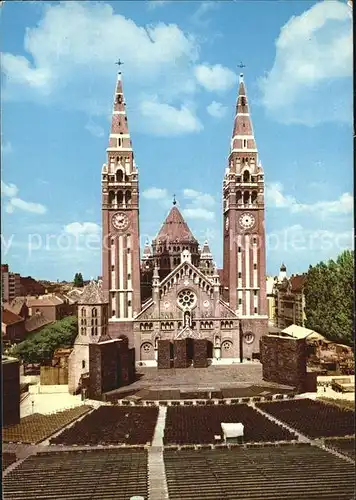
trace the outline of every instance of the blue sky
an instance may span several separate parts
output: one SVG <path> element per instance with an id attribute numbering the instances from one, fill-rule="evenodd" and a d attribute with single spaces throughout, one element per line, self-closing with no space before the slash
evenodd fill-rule
<path id="1" fill-rule="evenodd" d="M 302 272 L 320 260 L 334 257 L 352 244 L 352 47 L 350 10 L 344 1 L 309 2 L 303 1 L 233 2 L 130 1 L 124 2 L 5 2 L 1 9 L 2 51 L 2 262 L 7 262 L 13 271 L 43 279 L 72 279 L 75 272 L 81 271 L 86 278 L 101 275 L 100 229 L 101 219 L 100 169 L 105 161 L 117 67 L 113 64 L 119 57 L 124 61 L 123 74 L 129 126 L 139 172 L 141 246 L 156 235 L 171 205 L 172 195 L 176 194 L 179 206 L 194 234 L 202 244 L 207 237 L 219 267 L 222 263 L 222 225 L 221 192 L 231 137 L 240 60 L 246 65 L 244 72 L 259 155 L 265 171 L 266 194 L 267 273 L 275 276 L 283 260 L 290 273 Z"/>

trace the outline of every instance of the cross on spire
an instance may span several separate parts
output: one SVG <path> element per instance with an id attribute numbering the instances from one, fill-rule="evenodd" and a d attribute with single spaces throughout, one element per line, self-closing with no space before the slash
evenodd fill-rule
<path id="1" fill-rule="evenodd" d="M 240 69 L 244 68 L 247 66 L 245 65 L 241 62 L 240 63 L 238 66 Z"/>
<path id="2" fill-rule="evenodd" d="M 120 71 L 120 66 L 124 64 L 121 60 L 122 59 L 118 59 L 118 61 L 114 63 L 117 65 L 118 65 Z"/>
<path id="3" fill-rule="evenodd" d="M 177 201 L 176 203 L 176 196 L 174 193 L 173 198 L 173 205 L 176 205 Z"/>

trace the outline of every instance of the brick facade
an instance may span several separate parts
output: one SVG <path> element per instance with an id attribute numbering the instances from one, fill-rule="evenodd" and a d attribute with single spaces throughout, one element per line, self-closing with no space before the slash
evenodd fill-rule
<path id="1" fill-rule="evenodd" d="M 307 354 L 306 343 L 304 339 L 299 340 L 276 336 L 263 336 L 261 340 L 261 347 L 260 352 L 263 369 L 263 380 L 288 385 L 296 388 L 297 392 L 303 392 L 306 385 L 307 375 Z"/>
<path id="2" fill-rule="evenodd" d="M 124 340 L 115 339 L 89 345 L 89 364 L 90 368 L 89 375 L 89 398 L 98 400 L 102 400 L 103 394 L 110 391 L 133 382 L 134 380 L 134 371 L 133 367 L 134 359 L 131 352 L 128 348 L 128 344 Z"/>
<path id="3" fill-rule="evenodd" d="M 5 426 L 14 425 L 20 422 L 20 372 L 19 363 L 17 359 L 2 356 L 2 374 L 3 390 L 2 394 L 3 398 L 3 425 Z"/>
<path id="4" fill-rule="evenodd" d="M 206 339 L 206 357 L 248 360 L 258 356 L 261 336 L 267 332 L 268 321 L 266 299 L 264 205 L 264 173 L 257 154 L 244 83 L 240 83 L 228 171 L 224 179 L 224 268 L 218 272 L 207 241 L 201 249 L 174 201 L 171 209 L 156 237 L 145 245 L 142 262 L 140 264 L 139 219 L 139 181 L 128 126 L 121 77 L 119 73 L 116 87 L 107 159 L 102 169 L 103 263 L 103 288 L 108 304 L 108 335 L 113 339 L 126 336 L 130 347 L 135 349 L 136 361 L 156 367 L 158 359 L 161 367 L 168 366 L 168 347 L 159 346 L 159 341 L 167 340 L 175 345 L 186 345 L 184 338 Z M 183 364 L 180 356 L 174 363 Z"/>

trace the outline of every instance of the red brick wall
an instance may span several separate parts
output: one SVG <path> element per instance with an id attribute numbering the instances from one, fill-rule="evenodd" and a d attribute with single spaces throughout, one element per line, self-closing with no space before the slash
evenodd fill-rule
<path id="1" fill-rule="evenodd" d="M 296 388 L 297 392 L 303 392 L 306 383 L 307 373 L 307 366 L 306 343 L 304 339 L 299 340 L 273 336 L 263 336 L 261 340 L 261 360 L 263 367 L 263 379 L 267 381 L 288 385 Z"/>
<path id="2" fill-rule="evenodd" d="M 19 362 L 17 361 L 2 362 L 2 366 L 3 374 L 2 372 L 3 384 L 3 426 L 14 425 L 20 422 L 20 379 Z"/>

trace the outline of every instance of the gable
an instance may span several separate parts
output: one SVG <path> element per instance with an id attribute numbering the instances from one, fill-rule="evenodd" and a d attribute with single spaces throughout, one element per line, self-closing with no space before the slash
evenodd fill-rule
<path id="1" fill-rule="evenodd" d="M 160 284 L 160 288 L 163 295 L 176 284 L 184 278 L 185 278 L 184 283 L 186 286 L 193 285 L 202 289 L 209 293 L 213 293 L 213 284 L 201 271 L 188 261 L 184 261 L 179 264 L 169 275 L 164 278 Z"/>
<path id="2" fill-rule="evenodd" d="M 220 312 L 220 316 L 223 318 L 236 318 L 238 317 L 236 313 L 228 306 L 228 304 L 221 299 L 219 301 Z"/>
<path id="3" fill-rule="evenodd" d="M 152 299 L 149 299 L 148 303 L 146 305 L 137 315 L 134 319 L 137 320 L 145 320 L 152 319 L 154 314 L 154 303 Z"/>

